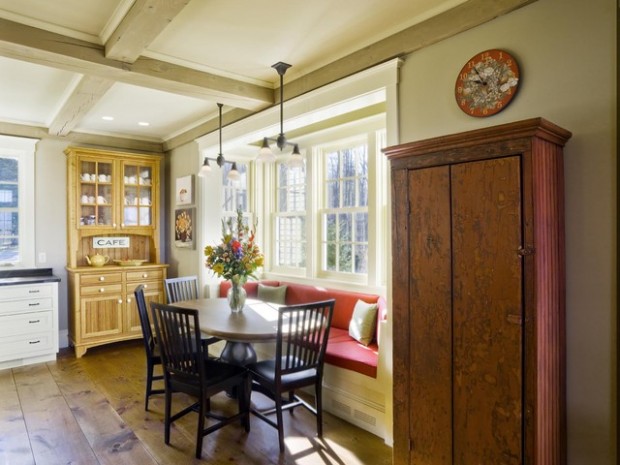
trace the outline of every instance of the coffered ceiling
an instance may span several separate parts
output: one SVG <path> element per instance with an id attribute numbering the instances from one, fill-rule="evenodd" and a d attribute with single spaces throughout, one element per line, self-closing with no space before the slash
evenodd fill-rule
<path id="1" fill-rule="evenodd" d="M 279 75 L 270 66 L 281 60 L 292 65 L 285 75 L 285 100 L 391 58 L 404 54 L 508 12 L 533 0 L 241 0 L 0 0 L 0 133 L 42 137 L 74 137 L 95 141 L 103 136 L 120 141 L 141 141 L 166 149 L 213 130 L 217 119 L 217 102 L 223 103 L 227 121 L 232 121 L 273 105 L 278 98 Z"/>

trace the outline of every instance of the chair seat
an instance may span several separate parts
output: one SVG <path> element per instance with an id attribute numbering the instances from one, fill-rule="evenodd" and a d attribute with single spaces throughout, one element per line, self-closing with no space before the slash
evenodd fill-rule
<path id="1" fill-rule="evenodd" d="M 317 371 L 314 367 L 309 369 L 281 376 L 281 379 L 282 388 L 286 390 L 293 389 L 314 384 L 317 375 Z M 270 385 L 270 387 L 275 388 L 276 378 L 276 364 L 275 359 L 270 359 L 248 365 L 248 369 L 252 372 L 255 377 L 257 376 L 262 378 L 263 383 Z M 283 357 L 282 365 L 286 365 L 285 357 Z"/>

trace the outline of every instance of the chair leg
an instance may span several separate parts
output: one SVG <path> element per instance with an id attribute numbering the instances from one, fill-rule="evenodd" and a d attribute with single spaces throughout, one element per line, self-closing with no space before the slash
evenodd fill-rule
<path id="1" fill-rule="evenodd" d="M 171 395 L 171 388 L 167 386 L 165 388 L 165 416 L 164 420 L 165 424 L 165 444 L 169 445 L 170 441 L 170 426 L 171 400 L 172 402 Z"/>
<path id="2" fill-rule="evenodd" d="M 282 398 L 280 394 L 277 394 L 275 397 L 276 419 L 278 432 L 279 445 L 280 453 L 284 453 L 284 439 L 283 426 L 282 403 Z"/>
<path id="3" fill-rule="evenodd" d="M 153 363 L 149 360 L 148 362 L 147 360 L 147 379 L 146 384 L 145 407 L 145 411 L 148 411 L 149 399 L 152 389 L 153 375 L 154 367 Z"/>
<path id="4" fill-rule="evenodd" d="M 201 460 L 202 453 L 202 449 L 204 434 L 204 428 L 206 411 L 205 410 L 205 405 L 208 399 L 203 396 L 200 401 L 199 409 L 198 414 L 199 418 L 198 419 L 197 435 L 196 446 L 196 458 Z"/>
<path id="5" fill-rule="evenodd" d="M 317 422 L 317 436 L 321 438 L 323 433 L 322 428 L 322 423 L 323 425 L 322 418 L 322 384 L 321 380 L 317 380 L 317 382 L 315 385 L 315 403 Z"/>
<path id="6" fill-rule="evenodd" d="M 241 420 L 241 422 L 244 427 L 246 432 L 250 432 L 250 417 L 251 395 L 251 380 L 250 376 L 246 376 L 242 384 L 241 392 L 239 394 L 239 412 L 244 414 Z"/>

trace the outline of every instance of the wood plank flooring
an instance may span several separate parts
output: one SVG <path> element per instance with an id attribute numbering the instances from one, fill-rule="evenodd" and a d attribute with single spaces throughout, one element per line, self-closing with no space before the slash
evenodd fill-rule
<path id="1" fill-rule="evenodd" d="M 163 441 L 163 395 L 151 396 L 149 411 L 144 411 L 145 360 L 141 341 L 130 341 L 91 349 L 80 359 L 76 359 L 70 349 L 62 350 L 55 362 L 0 371 L 0 465 L 54 465 L 58 464 L 93 465 L 244 464 L 254 465 L 287 464 L 314 465 L 388 465 L 392 463 L 392 450 L 379 438 L 325 412 L 323 438 L 316 437 L 316 418 L 303 409 L 296 409 L 293 415 L 285 414 L 286 451 L 281 455 L 278 450 L 277 431 L 257 418 L 251 416 L 251 431 L 247 435 L 241 425 L 233 424 L 205 437 L 202 460 L 194 459 L 197 418 L 191 414 L 176 422 L 171 431 L 171 446 L 166 446 Z M 223 394 L 212 399 L 212 408 L 224 412 L 234 410 L 236 404 Z M 192 403 L 191 398 L 175 394 L 176 407 Z M 251 401 L 259 406 L 267 401 L 254 393 Z"/>

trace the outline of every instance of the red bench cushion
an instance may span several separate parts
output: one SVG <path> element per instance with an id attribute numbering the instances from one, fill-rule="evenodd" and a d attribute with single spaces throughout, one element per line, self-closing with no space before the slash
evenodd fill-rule
<path id="1" fill-rule="evenodd" d="M 336 366 L 358 372 L 370 377 L 376 378 L 377 374 L 378 351 L 378 347 L 376 343 L 372 343 L 368 346 L 362 345 L 350 337 L 347 330 L 331 327 L 325 358 L 325 362 Z"/>

